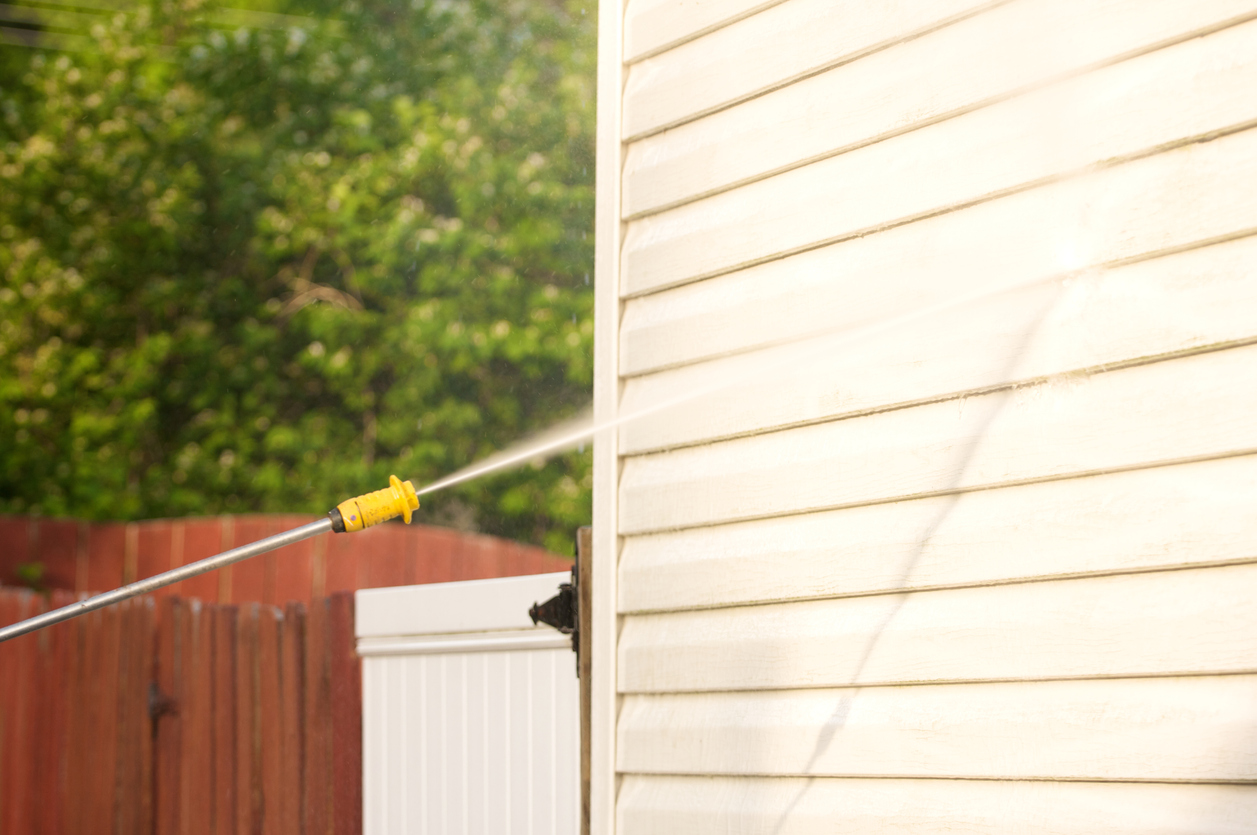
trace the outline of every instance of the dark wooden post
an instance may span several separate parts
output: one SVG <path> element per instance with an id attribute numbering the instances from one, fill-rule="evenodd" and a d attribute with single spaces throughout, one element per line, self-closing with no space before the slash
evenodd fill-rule
<path id="1" fill-rule="evenodd" d="M 591 654 L 590 649 L 592 630 L 592 528 L 582 526 L 577 533 L 577 578 L 579 649 L 577 662 L 579 682 L 581 812 L 580 835 L 589 835 L 590 828 L 591 704 Z"/>

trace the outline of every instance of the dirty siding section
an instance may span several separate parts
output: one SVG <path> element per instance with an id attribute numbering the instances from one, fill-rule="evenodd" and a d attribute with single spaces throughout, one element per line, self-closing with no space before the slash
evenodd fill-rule
<path id="1" fill-rule="evenodd" d="M 617 620 L 595 626 L 595 833 L 973 832 L 978 833 L 1241 833 L 1257 818 L 1257 422 L 1257 2 L 1157 0 L 790 0 L 767 2 L 603 2 L 600 94 L 620 98 L 600 105 L 598 414 L 636 415 L 596 448 L 595 547 L 605 601 L 615 600 Z"/>

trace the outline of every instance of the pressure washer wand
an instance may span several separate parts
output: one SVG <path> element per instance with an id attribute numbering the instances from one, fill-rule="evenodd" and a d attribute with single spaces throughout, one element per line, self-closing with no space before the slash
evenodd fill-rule
<path id="1" fill-rule="evenodd" d="M 390 487 L 344 501 L 328 513 L 328 517 L 186 565 L 18 622 L 0 629 L 0 643 L 5 641 L 204 573 L 331 531 L 342 533 L 359 531 L 371 526 L 401 516 L 408 525 L 419 504 L 413 484 L 390 475 Z"/>

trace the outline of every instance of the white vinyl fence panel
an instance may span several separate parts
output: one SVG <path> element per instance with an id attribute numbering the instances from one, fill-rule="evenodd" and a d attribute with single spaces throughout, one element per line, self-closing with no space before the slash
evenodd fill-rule
<path id="1" fill-rule="evenodd" d="M 526 608 L 553 595 L 569 575 L 555 574 L 364 591 L 357 593 L 357 639 L 363 660 L 364 824 L 366 835 L 480 835 L 563 835 L 577 832 L 579 808 L 579 714 L 575 661 L 569 638 L 547 627 L 532 627 Z"/>

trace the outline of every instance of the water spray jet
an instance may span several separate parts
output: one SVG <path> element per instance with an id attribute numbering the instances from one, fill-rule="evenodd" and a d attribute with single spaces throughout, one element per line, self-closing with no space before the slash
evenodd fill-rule
<path id="1" fill-rule="evenodd" d="M 779 369 L 785 363 L 775 360 L 744 368 L 736 379 L 724 379 L 596 424 L 589 410 L 544 432 L 452 474 L 417 489 L 412 482 L 390 476 L 388 487 L 343 501 L 328 513 L 326 518 L 121 587 L 1 628 L 0 643 L 163 587 L 327 532 L 352 533 L 401 516 L 408 525 L 421 496 L 575 447 L 602 432 L 746 382 L 749 377 L 759 377 Z M 840 344 L 846 345 L 974 302 L 1053 283 L 1063 284 L 1077 269 L 1015 284 L 997 284 L 904 314 L 848 330 Z M 845 329 L 806 334 L 791 342 L 804 343 Z M 790 355 L 791 364 L 806 360 L 810 352 Z M 826 341 L 823 351 L 832 351 L 837 345 Z"/>

